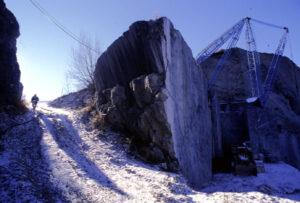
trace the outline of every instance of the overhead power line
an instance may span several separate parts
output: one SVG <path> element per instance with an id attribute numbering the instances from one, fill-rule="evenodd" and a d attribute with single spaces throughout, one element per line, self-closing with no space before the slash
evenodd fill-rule
<path id="1" fill-rule="evenodd" d="M 33 0 L 29 0 L 35 8 L 36 8 L 51 22 L 55 25 L 66 34 L 74 40 L 78 42 L 80 44 L 86 47 L 92 51 L 98 54 L 102 54 L 100 52 L 94 49 L 83 42 L 73 33 L 64 26 L 54 17 L 47 12 L 37 1 Z"/>

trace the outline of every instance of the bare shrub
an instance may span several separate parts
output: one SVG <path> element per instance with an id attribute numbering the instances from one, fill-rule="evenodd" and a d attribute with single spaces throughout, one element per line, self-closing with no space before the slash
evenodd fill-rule
<path id="1" fill-rule="evenodd" d="M 65 94 L 70 93 L 72 87 L 76 87 L 76 90 L 84 89 L 85 88 L 94 89 L 94 72 L 96 63 L 98 58 L 101 54 L 100 48 L 99 44 L 97 40 L 92 41 L 91 39 L 84 34 L 81 34 L 80 37 L 81 44 L 79 44 L 77 48 L 72 48 L 71 55 L 71 64 L 68 70 L 65 75 L 66 75 L 65 80 L 65 86 L 62 93 Z"/>

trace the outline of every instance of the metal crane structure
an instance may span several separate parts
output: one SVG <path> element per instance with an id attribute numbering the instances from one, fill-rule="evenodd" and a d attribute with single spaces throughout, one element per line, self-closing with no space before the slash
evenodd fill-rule
<path id="1" fill-rule="evenodd" d="M 221 47 L 229 40 L 227 48 L 223 54 L 218 62 L 216 67 L 209 80 L 208 85 L 208 89 L 210 92 L 224 66 L 224 64 L 230 55 L 238 40 L 245 24 L 246 24 L 246 32 L 247 53 L 250 82 L 251 92 L 251 98 L 247 99 L 248 102 L 253 102 L 258 100 L 263 108 L 264 108 L 268 100 L 269 96 L 272 91 L 278 71 L 278 67 L 280 63 L 285 47 L 287 40 L 288 28 L 275 25 L 247 17 L 241 20 L 235 24 L 218 38 L 210 44 L 196 56 L 196 63 L 200 64 L 205 61 Z M 250 21 L 277 28 L 285 30 L 280 40 L 277 48 L 274 55 L 265 80 L 263 84 L 261 79 L 260 68 L 259 55 L 256 48 L 256 43 Z"/>

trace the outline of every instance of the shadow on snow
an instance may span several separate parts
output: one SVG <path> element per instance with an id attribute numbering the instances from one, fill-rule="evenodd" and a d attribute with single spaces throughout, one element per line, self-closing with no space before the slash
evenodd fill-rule
<path id="1" fill-rule="evenodd" d="M 13 129 L 15 131 L 8 132 L 1 144 L 5 144 L 6 152 L 10 153 L 10 157 L 6 161 L 10 164 L 0 166 L 0 202 L 21 202 L 30 199 L 33 201 L 50 202 L 56 202 L 58 201 L 67 202 L 63 195 L 62 191 L 54 186 L 48 171 L 49 166 L 43 158 L 40 143 L 42 136 L 42 130 L 37 121 L 34 119 L 30 122 L 26 122 Z M 9 195 L 7 196 L 1 192 L 3 192 Z M 22 120 L 18 121 L 22 123 Z"/>

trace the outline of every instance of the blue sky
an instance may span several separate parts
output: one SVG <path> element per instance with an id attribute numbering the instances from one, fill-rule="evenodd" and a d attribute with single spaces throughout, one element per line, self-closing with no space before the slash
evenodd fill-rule
<path id="1" fill-rule="evenodd" d="M 99 40 L 102 52 L 115 40 L 135 21 L 153 19 L 158 16 L 167 16 L 183 36 L 195 55 L 199 52 L 236 22 L 247 16 L 267 22 L 288 27 L 290 31 L 290 37 L 292 44 L 286 47 L 284 55 L 289 57 L 293 56 L 294 61 L 299 67 L 300 63 L 300 28 L 299 24 L 300 16 L 300 0 L 294 0 L 189 0 L 183 1 L 173 0 L 59 0 L 37 0 L 41 6 L 72 32 L 77 35 L 83 32 L 90 36 Z M 64 74 L 71 63 L 71 48 L 76 47 L 77 43 L 44 17 L 28 0 L 5 0 L 6 5 L 14 14 L 19 22 L 21 35 L 18 39 L 17 53 L 21 71 L 21 80 L 24 86 L 24 94 L 30 97 L 36 92 L 41 100 L 49 100 L 60 96 L 64 83 Z M 264 52 L 274 52 L 283 31 L 254 24 L 254 30 L 257 41 L 258 50 Z M 244 35 L 242 35 L 238 46 L 244 46 Z"/>

